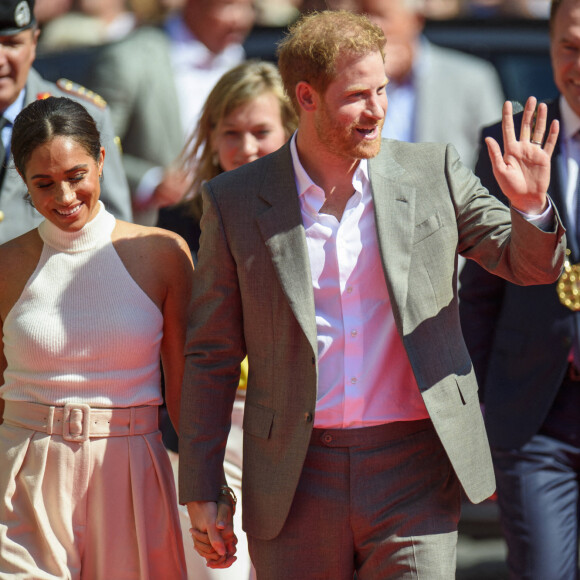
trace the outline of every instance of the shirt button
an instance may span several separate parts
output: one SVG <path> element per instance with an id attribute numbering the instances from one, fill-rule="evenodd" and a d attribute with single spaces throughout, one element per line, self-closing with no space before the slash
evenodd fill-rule
<path id="1" fill-rule="evenodd" d="M 357 336 L 358 335 L 358 331 L 356 329 L 351 331 L 351 335 L 353 338 Z"/>
<path id="2" fill-rule="evenodd" d="M 348 294 L 351 294 L 353 290 L 352 286 L 348 286 L 346 290 Z"/>
<path id="3" fill-rule="evenodd" d="M 327 433 L 323 437 L 323 441 L 326 443 L 331 443 L 333 438 L 332 437 L 331 435 Z"/>
<path id="4" fill-rule="evenodd" d="M 356 377 L 352 377 L 350 380 L 351 384 L 355 384 L 357 383 L 357 379 Z"/>
<path id="5" fill-rule="evenodd" d="M 304 419 L 306 423 L 312 422 L 313 416 L 312 418 L 312 413 L 306 412 L 304 415 Z"/>

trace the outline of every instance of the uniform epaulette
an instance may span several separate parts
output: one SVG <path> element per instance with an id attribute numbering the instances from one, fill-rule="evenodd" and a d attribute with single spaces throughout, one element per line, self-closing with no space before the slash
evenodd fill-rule
<path id="1" fill-rule="evenodd" d="M 104 109 L 107 105 L 106 101 L 101 96 L 79 84 L 64 78 L 60 78 L 56 83 L 61 90 L 69 94 L 73 95 L 91 102 L 99 108 Z"/>

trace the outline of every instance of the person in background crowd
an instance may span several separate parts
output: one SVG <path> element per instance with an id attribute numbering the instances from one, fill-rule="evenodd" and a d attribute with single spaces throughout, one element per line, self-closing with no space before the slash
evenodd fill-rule
<path id="1" fill-rule="evenodd" d="M 39 40 L 39 50 L 43 53 L 58 51 L 64 51 L 90 46 L 97 46 L 120 40 L 129 34 L 139 25 L 158 23 L 165 12 L 157 0 L 76 0 L 72 6 L 72 10 L 53 19 L 42 26 L 42 33 Z"/>
<path id="2" fill-rule="evenodd" d="M 39 26 L 43 26 L 49 22 L 71 10 L 74 0 L 36 0 L 34 8 L 34 15 Z"/>
<path id="3" fill-rule="evenodd" d="M 0 359 L 0 457 L 0 577 L 118 579 L 119 573 L 132 580 L 147 578 L 185 578 L 185 564 L 171 466 L 158 429 L 158 407 L 162 402 L 159 359 L 163 359 L 168 409 L 177 425 L 183 364 L 184 318 L 191 292 L 193 267 L 186 243 L 174 233 L 119 221 L 98 201 L 105 154 L 95 122 L 84 107 L 71 99 L 51 97 L 33 102 L 16 117 L 11 142 L 15 165 L 27 188 L 31 203 L 44 218 L 37 228 L 0 246 L 0 334 L 4 343 Z"/>
<path id="4" fill-rule="evenodd" d="M 488 147 L 499 183 L 512 204 L 511 211 L 487 192 L 451 145 L 380 140 L 387 104 L 383 31 L 364 16 L 345 11 L 326 11 L 302 17 L 279 46 L 279 70 L 299 118 L 297 132 L 281 150 L 218 176 L 204 184 L 201 235 L 188 330 L 180 423 L 180 501 L 189 507 L 195 546 L 212 567 L 228 567 L 235 558 L 235 536 L 229 519 L 216 513 L 216 501 L 230 495 L 222 463 L 243 359 L 247 354 L 249 371 L 244 414 L 243 525 L 258 578 L 320 578 L 374 580 L 423 578 L 446 580 L 454 577 L 461 486 L 471 501 L 480 502 L 495 490 L 491 459 L 477 395 L 477 385 L 460 329 L 455 280 L 458 252 L 521 285 L 549 283 L 560 275 L 566 244 L 564 230 L 546 193 L 550 178 L 550 160 L 558 135 L 558 123 L 551 124 L 543 148 L 533 144 L 546 136 L 546 107 L 529 98 L 518 141 L 513 129 L 511 103 L 504 104 L 504 155 L 494 141 Z"/>
<path id="5" fill-rule="evenodd" d="M 555 83 L 561 95 L 548 105 L 548 118 L 560 120 L 563 129 L 552 159 L 552 177 L 548 192 L 567 230 L 569 265 L 558 283 L 543 286 L 523 287 L 504 281 L 471 262 L 466 264 L 461 274 L 460 304 L 461 324 L 478 379 L 496 475 L 502 529 L 508 545 L 507 560 L 511 578 L 542 580 L 553 578 L 570 580 L 578 578 L 578 553 L 580 473 L 580 304 L 576 294 L 580 245 L 579 167 L 580 163 L 580 92 L 577 87 L 580 76 L 580 0 L 553 0 L 551 8 L 550 27 L 551 59 Z M 491 192 L 507 203 L 495 182 L 489 159 L 482 152 L 475 171 Z M 494 125 L 482 131 L 482 140 L 494 139 L 503 142 L 501 125 Z M 524 117 L 520 113 L 515 120 L 518 128 Z"/>
<path id="6" fill-rule="evenodd" d="M 251 60 L 244 62 L 223 75 L 208 97 L 200 114 L 200 120 L 195 131 L 191 133 L 178 161 L 180 170 L 191 177 L 191 183 L 189 191 L 184 202 L 161 213 L 158 225 L 176 231 L 188 242 L 195 264 L 199 247 L 199 224 L 202 214 L 202 202 L 201 191 L 203 184 L 224 171 L 228 171 L 272 152 L 282 146 L 296 128 L 296 116 L 289 99 L 286 95 L 276 66 L 267 62 Z"/>
<path id="7" fill-rule="evenodd" d="M 206 181 L 225 171 L 229 171 L 266 155 L 280 148 L 292 134 L 296 127 L 296 117 L 290 101 L 285 92 L 276 66 L 271 63 L 251 60 L 243 63 L 224 74 L 212 90 L 203 107 L 198 126 L 189 138 L 181 160 L 183 171 L 192 175 L 192 185 L 189 198 L 186 202 L 160 214 L 159 225 L 180 233 L 188 243 L 195 262 L 199 246 L 199 221 L 202 215 L 201 188 Z M 228 570 L 207 568 L 204 560 L 195 554 L 189 536 L 190 520 L 185 509 L 180 514 L 186 535 L 185 545 L 189 579 L 194 580 L 245 580 L 256 577 L 249 558 L 246 536 L 242 533 L 238 534 L 236 567 Z M 232 423 L 226 447 L 225 470 L 228 482 L 240 500 L 242 496 L 242 424 L 248 371 L 247 360 L 242 363 L 242 371 L 232 414 Z M 242 509 L 239 501 L 234 520 L 236 527 L 241 530 Z M 172 455 L 175 464 L 178 456 Z"/>
<path id="8" fill-rule="evenodd" d="M 91 75 L 91 88 L 103 96 L 111 106 L 114 125 L 121 139 L 125 167 L 131 189 L 135 221 L 150 225 L 157 223 L 158 209 L 172 205 L 181 200 L 188 187 L 187 179 L 172 165 L 185 143 L 186 136 L 194 130 L 204 101 L 221 75 L 244 60 L 245 54 L 241 44 L 253 25 L 254 15 L 252 0 L 187 0 L 182 12 L 174 14 L 165 22 L 165 31 L 152 27 L 142 27 L 122 41 L 110 45 L 100 53 Z"/>
<path id="9" fill-rule="evenodd" d="M 69 81 L 62 80 L 54 84 L 43 79 L 32 67 L 35 57 L 39 32 L 34 17 L 34 0 L 8 0 L 0 3 L 0 42 L 2 49 L 0 56 L 0 123 L 1 127 L 0 134 L 0 243 L 7 241 L 37 226 L 43 217 L 23 199 L 26 192 L 24 184 L 10 163 L 10 139 L 13 123 L 17 115 L 26 105 L 50 95 L 59 96 L 68 96 L 83 103 L 95 119 L 108 153 L 104 166 L 101 198 L 108 210 L 115 216 L 128 221 L 132 220 L 130 195 L 119 149 L 115 142 L 115 136 L 109 111 L 104 101 L 97 95 Z"/>

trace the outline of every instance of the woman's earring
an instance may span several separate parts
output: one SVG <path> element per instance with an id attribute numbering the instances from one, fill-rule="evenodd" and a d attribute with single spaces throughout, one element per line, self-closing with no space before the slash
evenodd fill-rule
<path id="1" fill-rule="evenodd" d="M 219 157 L 216 151 L 212 155 L 212 163 L 215 167 L 219 167 Z"/>

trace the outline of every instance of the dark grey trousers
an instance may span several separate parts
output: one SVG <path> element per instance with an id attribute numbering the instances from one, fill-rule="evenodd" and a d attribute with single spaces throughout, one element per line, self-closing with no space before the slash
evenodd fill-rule
<path id="1" fill-rule="evenodd" d="M 455 578 L 457 529 L 460 512 L 460 486 L 431 422 L 427 420 L 397 423 L 358 429 L 330 430 L 314 430 L 301 477 L 289 516 L 279 536 L 267 541 L 248 536 L 250 553 L 259 580 L 352 580 L 355 573 L 357 580 L 387 580 L 394 579 L 451 580 Z"/>

